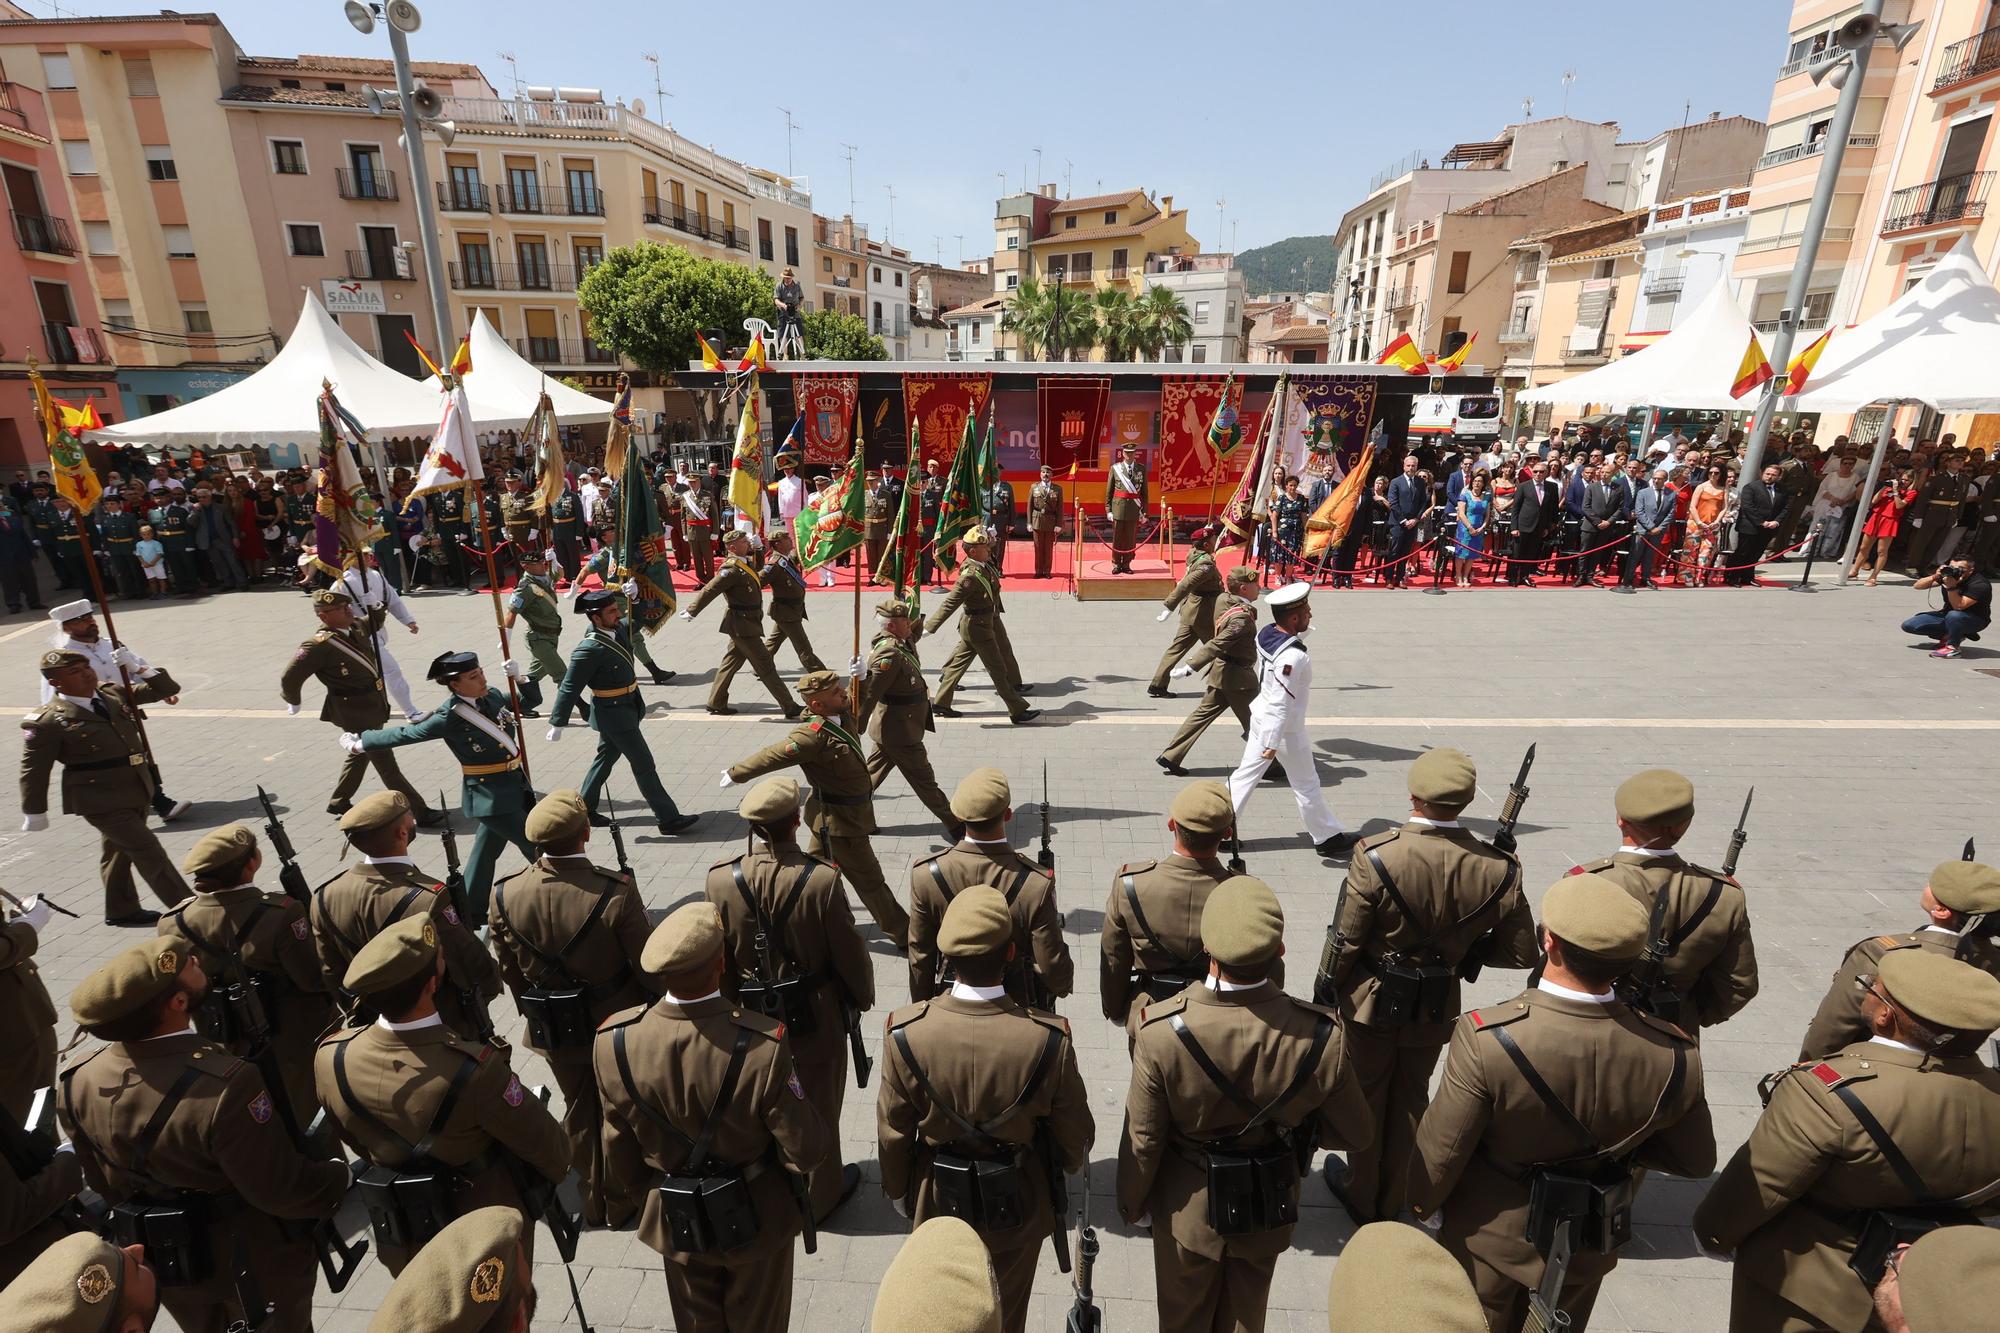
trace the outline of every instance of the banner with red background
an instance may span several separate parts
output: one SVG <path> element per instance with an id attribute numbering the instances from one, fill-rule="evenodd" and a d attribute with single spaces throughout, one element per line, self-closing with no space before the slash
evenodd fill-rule
<path id="1" fill-rule="evenodd" d="M 991 391 L 991 376 L 944 373 L 907 374 L 903 383 L 906 420 L 916 424 L 921 461 L 938 460 L 941 472 L 947 471 L 958 450 L 967 420 L 974 420 L 978 429 Z M 922 463 L 911 459 L 912 470 L 921 471 Z"/>
<path id="2" fill-rule="evenodd" d="M 1061 475 L 1073 465 L 1098 467 L 1098 443 L 1109 403 L 1111 382 L 1109 378 L 1064 378 L 1043 378 L 1038 381 L 1037 437 L 1041 447 L 1041 462 Z"/>
<path id="3" fill-rule="evenodd" d="M 857 375 L 831 375 L 793 374 L 792 394 L 794 409 L 802 420 L 803 465 L 839 465 L 847 462 L 852 452 L 853 416 L 859 393 L 859 380 Z"/>
<path id="4" fill-rule="evenodd" d="M 1241 429 L 1240 442 L 1227 458 L 1218 458 L 1206 436 L 1227 382 L 1225 377 L 1172 376 L 1163 378 L 1160 393 L 1160 426 L 1153 481 L 1159 494 L 1217 484 L 1225 487 L 1246 467 L 1261 425 L 1261 413 L 1244 413 L 1242 406 L 1242 381 L 1232 382 L 1232 404 L 1238 411 Z"/>

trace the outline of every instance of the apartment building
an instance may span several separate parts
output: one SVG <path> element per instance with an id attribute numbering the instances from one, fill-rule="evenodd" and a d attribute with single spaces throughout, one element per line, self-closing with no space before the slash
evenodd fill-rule
<path id="1" fill-rule="evenodd" d="M 881 339 L 891 361 L 911 359 L 910 280 L 912 268 L 908 251 L 880 241 L 866 240 L 863 245 L 867 268 L 866 296 L 868 331 Z"/>
<path id="2" fill-rule="evenodd" d="M 845 214 L 839 221 L 816 215 L 813 219 L 813 270 L 810 283 L 802 280 L 801 286 L 809 290 L 812 307 L 865 318 L 869 256 L 867 228 Z"/>
<path id="3" fill-rule="evenodd" d="M 1142 290 L 1160 287 L 1173 291 L 1188 311 L 1192 332 L 1186 347 L 1171 349 L 1165 354 L 1168 360 L 1182 359 L 1197 364 L 1237 363 L 1245 359 L 1246 338 L 1245 287 L 1242 272 L 1235 267 L 1233 254 L 1148 254 L 1142 266 Z"/>
<path id="4" fill-rule="evenodd" d="M 910 360 L 959 360 L 957 328 L 947 317 L 949 313 L 990 293 L 990 274 L 982 268 L 953 268 L 935 264 L 915 264 L 910 271 L 911 311 Z"/>

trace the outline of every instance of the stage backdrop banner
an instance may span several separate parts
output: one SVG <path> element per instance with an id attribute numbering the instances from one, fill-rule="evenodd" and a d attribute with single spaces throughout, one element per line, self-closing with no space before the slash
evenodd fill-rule
<path id="1" fill-rule="evenodd" d="M 795 374 L 793 378 L 793 401 L 795 409 L 802 418 L 803 465 L 837 466 L 848 462 L 852 448 L 852 423 L 859 392 L 859 376 Z"/>
<path id="2" fill-rule="evenodd" d="M 1290 471 L 1308 477 L 1321 473 L 1336 479 L 1343 477 L 1360 457 L 1373 417 L 1377 383 L 1375 377 L 1293 376 L 1279 461 Z"/>
<path id="3" fill-rule="evenodd" d="M 1163 378 L 1160 393 L 1160 428 L 1154 480 L 1160 494 L 1214 485 L 1226 488 L 1243 471 L 1252 450 L 1239 447 L 1226 459 L 1219 459 L 1206 437 L 1226 384 L 1232 384 L 1232 400 L 1247 440 L 1261 427 L 1260 415 L 1245 412 L 1242 397 L 1243 383 L 1221 377 L 1170 376 Z"/>
<path id="4" fill-rule="evenodd" d="M 1065 378 L 1038 380 L 1038 437 L 1042 447 L 1040 464 L 1053 468 L 1060 476 L 1073 465 L 1096 466 L 1098 442 L 1110 401 L 1110 378 Z"/>
<path id="5" fill-rule="evenodd" d="M 916 425 L 922 461 L 938 460 L 941 473 L 947 473 L 959 446 L 967 420 L 974 419 L 977 431 L 985 428 L 982 418 L 991 390 L 991 376 L 943 373 L 906 375 L 902 386 L 907 419 Z M 922 464 L 912 460 L 912 469 L 921 469 Z"/>

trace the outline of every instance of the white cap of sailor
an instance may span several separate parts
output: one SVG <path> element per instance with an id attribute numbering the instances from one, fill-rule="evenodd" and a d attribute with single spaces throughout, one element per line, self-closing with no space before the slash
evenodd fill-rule
<path id="1" fill-rule="evenodd" d="M 1277 588 L 1266 594 L 1264 599 L 1268 607 L 1275 611 L 1303 601 L 1307 598 L 1311 590 L 1311 585 L 1303 581 L 1295 581 Z"/>

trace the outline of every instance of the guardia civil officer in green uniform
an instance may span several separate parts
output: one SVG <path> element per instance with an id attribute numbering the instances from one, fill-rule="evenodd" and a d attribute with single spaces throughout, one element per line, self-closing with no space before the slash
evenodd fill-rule
<path id="1" fill-rule="evenodd" d="M 496 1205 L 465 1213 L 445 1227 L 405 1265 L 366 1328 L 371 1333 L 528 1333 L 538 1304 L 529 1252 L 533 1227 L 517 1208 Z"/>
<path id="2" fill-rule="evenodd" d="M 598 747 L 580 791 L 593 819 L 602 822 L 596 808 L 613 766 L 624 757 L 664 836 L 676 835 L 695 825 L 698 815 L 682 813 L 659 779 L 654 758 L 640 727 L 645 708 L 637 682 L 635 658 L 630 646 L 629 629 L 622 621 L 622 595 L 609 589 L 596 589 L 576 597 L 576 610 L 586 616 L 591 628 L 575 647 L 552 706 L 547 740 L 558 743 L 570 712 L 586 689 L 591 693 L 590 725 L 598 734 Z"/>
<path id="3" fill-rule="evenodd" d="M 441 738 L 462 769 L 461 810 L 479 825 L 465 864 L 466 910 L 472 923 L 485 921 L 494 869 L 504 843 L 511 843 L 530 861 L 536 855 L 523 825 L 531 799 L 523 772 L 513 716 L 501 691 L 489 687 L 475 653 L 449 651 L 432 660 L 427 677 L 450 691 L 440 705 L 418 723 L 341 735 L 342 746 L 350 753 L 422 743 Z"/>
<path id="4" fill-rule="evenodd" d="M 547 678 L 560 683 L 566 671 L 558 642 L 562 623 L 558 597 L 551 577 L 548 552 L 527 547 L 521 551 L 522 573 L 509 599 L 504 624 L 511 631 L 519 620 L 527 622 L 528 670 L 518 683 L 524 717 L 538 717 L 543 696 L 540 681 Z M 587 703 L 578 707 L 586 723 L 590 719 Z"/>
<path id="5" fill-rule="evenodd" d="M 548 508 L 553 548 L 560 567 L 557 577 L 573 582 L 580 577 L 583 560 L 581 498 L 574 489 L 565 484 L 561 492 Z"/>
<path id="6" fill-rule="evenodd" d="M 139 533 L 140 520 L 138 516 L 127 511 L 123 497 L 117 491 L 107 489 L 97 519 L 98 531 L 116 577 L 120 596 L 129 599 L 142 598 L 146 591 L 146 583 L 134 552 Z"/>
<path id="7" fill-rule="evenodd" d="M 1214 529 L 1205 526 L 1192 533 L 1184 573 L 1164 603 L 1164 608 L 1156 619 L 1163 622 L 1178 609 L 1181 617 L 1174 635 L 1158 664 L 1147 691 L 1150 697 L 1172 697 L 1168 687 L 1169 673 L 1193 647 L 1214 637 L 1217 602 L 1224 593 L 1224 580 L 1212 553 Z"/>

